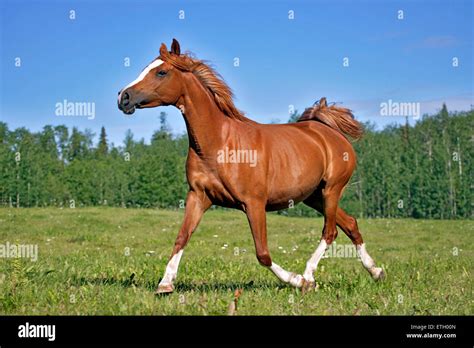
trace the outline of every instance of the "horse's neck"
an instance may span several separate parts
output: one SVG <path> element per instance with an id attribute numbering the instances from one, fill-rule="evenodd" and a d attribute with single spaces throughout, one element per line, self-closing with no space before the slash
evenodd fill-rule
<path id="1" fill-rule="evenodd" d="M 222 146 L 221 141 L 224 127 L 229 120 L 219 109 L 209 94 L 197 80 L 193 79 L 189 79 L 186 85 L 186 91 L 181 101 L 184 107 L 183 114 L 186 124 L 189 140 L 189 146 L 198 154 L 204 156 L 211 156 L 218 150 L 219 146 Z M 181 104 L 176 106 L 181 108 Z"/>

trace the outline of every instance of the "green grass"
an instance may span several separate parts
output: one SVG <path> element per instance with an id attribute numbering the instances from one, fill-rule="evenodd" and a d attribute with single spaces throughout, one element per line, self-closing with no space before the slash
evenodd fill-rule
<path id="1" fill-rule="evenodd" d="M 225 315 L 235 289 L 244 289 L 238 304 L 238 315 L 429 315 L 474 314 L 472 279 L 473 268 L 474 220 L 457 221 L 384 219 L 360 220 L 359 225 L 369 252 L 378 264 L 383 265 L 387 274 L 385 282 L 375 283 L 356 258 L 324 258 L 315 274 L 318 290 L 304 294 L 280 282 L 256 260 L 252 238 L 245 216 L 241 212 L 216 210 L 207 213 L 185 250 L 178 275 L 175 293 L 162 297 L 154 296 L 154 290 L 166 266 L 184 211 L 140 210 L 112 208 L 56 209 L 5 209 L 0 209 L 0 243 L 38 244 L 39 251 L 37 263 L 23 258 L 0 258 L 0 314 L 58 315 L 141 314 L 164 315 Z M 268 214 L 269 245 L 273 260 L 288 270 L 301 273 L 318 242 L 323 220 L 319 218 L 292 218 Z M 339 245 L 351 243 L 341 231 L 337 240 Z"/>

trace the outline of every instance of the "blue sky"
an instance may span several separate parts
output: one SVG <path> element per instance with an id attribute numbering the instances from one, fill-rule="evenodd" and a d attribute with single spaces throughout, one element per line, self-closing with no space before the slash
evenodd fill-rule
<path id="1" fill-rule="evenodd" d="M 159 111 L 167 111 L 169 123 L 174 133 L 185 133 L 185 124 L 179 112 L 171 107 L 137 111 L 132 117 L 124 116 L 116 107 L 117 91 L 137 77 L 141 70 L 157 55 L 160 44 L 164 41 L 169 47 L 173 36 L 179 40 L 183 51 L 189 50 L 198 57 L 210 61 L 234 90 L 236 104 L 250 118 L 266 123 L 277 120 L 284 123 L 288 118 L 289 104 L 301 111 L 323 96 L 353 109 L 358 120 L 375 122 L 379 127 L 389 123 L 404 121 L 404 117 L 380 116 L 380 103 L 388 101 L 420 102 L 422 114 L 434 112 L 445 102 L 450 110 L 469 110 L 473 101 L 473 3 L 467 0 L 439 1 L 341 1 L 208 1 L 42 1 L 2 0 L 0 7 L 1 31 L 0 120 L 8 123 L 10 128 L 26 127 L 37 132 L 46 124 L 76 126 L 81 129 L 90 128 L 97 134 L 101 126 L 105 126 L 111 141 L 120 145 L 127 129 L 131 129 L 135 136 L 149 141 L 153 130 L 159 127 Z M 74 102 L 95 102 L 96 118 L 55 116 L 55 105 L 65 99 Z M 124 67 L 125 57 L 130 57 L 131 67 Z M 453 56 L 458 58 L 459 67 L 452 67 Z M 349 67 L 343 67 L 343 57 L 349 58 Z M 14 66 L 16 57 L 21 58 L 21 67 Z M 234 67 L 234 57 L 239 57 L 240 66 Z M 70 10 L 74 10 L 77 18 L 70 20 Z M 185 19 L 179 19 L 179 10 L 184 10 Z M 294 11 L 294 20 L 287 18 L 290 10 Z M 397 18 L 399 9 L 403 11 L 403 20 Z"/>

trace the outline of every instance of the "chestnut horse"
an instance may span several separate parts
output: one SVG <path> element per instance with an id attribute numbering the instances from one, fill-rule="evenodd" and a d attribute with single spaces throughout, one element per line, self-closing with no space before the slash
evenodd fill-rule
<path id="1" fill-rule="evenodd" d="M 181 110 L 187 127 L 189 146 L 186 168 L 189 191 L 187 195 L 184 219 L 163 277 L 156 293 L 168 293 L 173 291 L 179 263 L 185 247 L 203 215 L 212 204 L 242 210 L 247 216 L 254 242 L 259 263 L 268 268 L 282 281 L 297 287 L 311 287 L 315 285 L 313 274 L 326 249 L 337 238 L 337 225 L 355 244 L 363 265 L 376 280 L 385 276 L 382 268 L 377 267 L 367 252 L 355 218 L 349 215 L 337 205 L 355 167 L 356 158 L 353 148 L 346 136 L 356 139 L 362 137 L 362 128 L 348 109 L 327 104 L 324 98 L 312 107 L 307 109 L 297 123 L 285 124 L 260 124 L 245 117 L 234 105 L 231 90 L 214 70 L 202 61 L 180 51 L 179 43 L 174 38 L 170 52 L 163 43 L 160 48 L 160 55 L 143 70 L 139 77 L 119 92 L 118 107 L 126 114 L 132 114 L 136 108 L 147 108 L 165 105 L 173 105 Z M 286 271 L 271 259 L 267 244 L 266 212 L 288 208 L 289 204 L 302 202 L 324 214 L 324 227 L 319 245 L 308 261 L 303 275 Z"/>

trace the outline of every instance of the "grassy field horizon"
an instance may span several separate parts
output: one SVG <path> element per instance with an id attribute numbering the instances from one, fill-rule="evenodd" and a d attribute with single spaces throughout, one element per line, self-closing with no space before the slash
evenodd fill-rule
<path id="1" fill-rule="evenodd" d="M 237 211 L 211 210 L 205 216 L 184 252 L 173 294 L 159 297 L 153 293 L 163 273 L 183 216 L 183 210 L 133 209 L 96 207 L 71 209 L 47 208 L 0 208 L 0 243 L 38 245 L 38 258 L 36 262 L 25 258 L 0 258 L 0 315 L 225 315 L 237 289 L 242 290 L 237 309 L 238 315 L 474 315 L 474 303 L 472 283 L 474 233 L 474 220 L 359 219 L 359 226 L 370 254 L 386 270 L 387 278 L 382 282 L 374 282 L 355 256 L 342 252 L 322 260 L 315 274 L 317 290 L 305 293 L 284 284 L 257 262 L 252 238 L 245 215 Z M 268 239 L 272 259 L 287 270 L 302 274 L 307 260 L 318 244 L 323 223 L 323 218 L 287 217 L 268 213 Z M 335 243 L 350 250 L 351 242 L 341 231 Z"/>

